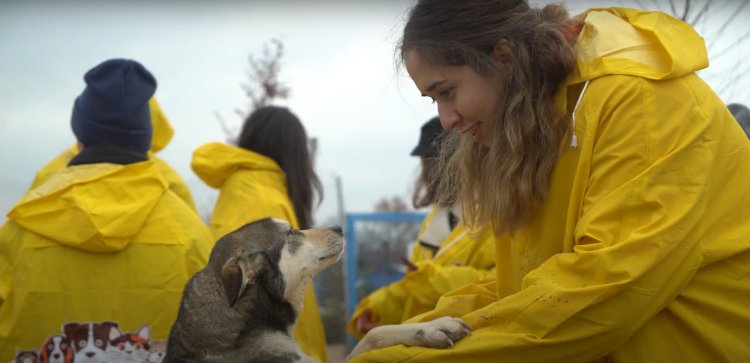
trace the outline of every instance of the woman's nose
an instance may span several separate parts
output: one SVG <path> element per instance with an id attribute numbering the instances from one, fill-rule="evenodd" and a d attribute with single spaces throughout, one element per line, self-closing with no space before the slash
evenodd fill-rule
<path id="1" fill-rule="evenodd" d="M 438 115 L 440 119 L 441 125 L 444 130 L 449 130 L 455 127 L 460 123 L 461 119 L 460 115 L 454 110 L 450 108 L 446 107 L 442 107 L 438 104 Z"/>

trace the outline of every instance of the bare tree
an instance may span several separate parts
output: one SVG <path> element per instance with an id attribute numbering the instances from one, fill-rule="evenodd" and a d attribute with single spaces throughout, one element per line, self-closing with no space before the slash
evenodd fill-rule
<path id="1" fill-rule="evenodd" d="M 262 57 L 256 58 L 252 54 L 248 56 L 248 61 L 250 68 L 246 73 L 250 81 L 249 83 L 243 83 L 241 86 L 246 95 L 250 100 L 250 111 L 237 110 L 237 112 L 242 118 L 255 109 L 267 105 L 272 101 L 276 99 L 287 99 L 291 90 L 279 80 L 279 73 L 281 69 L 281 59 L 284 53 L 283 43 L 277 39 L 272 39 L 270 42 L 275 50 L 271 50 L 267 44 L 264 45 L 263 50 Z"/>
<path id="2" fill-rule="evenodd" d="M 401 197 L 395 196 L 390 198 L 383 198 L 377 202 L 374 208 L 376 212 L 405 212 L 409 211 L 409 206 Z"/>
<path id="3" fill-rule="evenodd" d="M 247 81 L 239 85 L 245 94 L 249 99 L 249 105 L 247 109 L 236 108 L 234 112 L 243 120 L 256 109 L 267 105 L 276 100 L 288 99 L 290 92 L 290 88 L 280 81 L 279 76 L 282 66 L 281 60 L 284 54 L 284 47 L 282 42 L 277 39 L 271 39 L 270 44 L 264 44 L 262 53 L 260 57 L 256 57 L 251 53 L 248 57 L 249 69 L 246 70 Z M 214 112 L 214 115 L 218 121 L 227 140 L 233 143 L 237 137 L 238 131 L 238 126 L 231 126 L 218 112 Z"/>

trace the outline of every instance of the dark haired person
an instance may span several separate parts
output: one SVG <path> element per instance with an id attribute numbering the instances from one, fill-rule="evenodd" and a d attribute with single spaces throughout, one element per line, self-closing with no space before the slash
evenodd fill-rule
<path id="1" fill-rule="evenodd" d="M 453 211 L 434 203 L 435 189 L 436 158 L 438 155 L 442 130 L 439 119 L 435 117 L 421 127 L 420 140 L 410 155 L 419 157 L 421 161 L 421 172 L 415 184 L 412 202 L 414 209 L 430 207 L 430 211 L 421 226 L 417 242 L 412 249 L 408 265 L 409 269 L 402 279 L 380 288 L 363 298 L 358 304 L 347 326 L 347 330 L 359 340 L 371 329 L 382 324 L 399 324 L 417 315 L 433 309 L 441 295 L 452 290 L 494 273 L 495 262 L 493 234 L 490 229 L 473 231 L 465 226 Z"/>
<path id="2" fill-rule="evenodd" d="M 27 350 L 40 347 L 47 338 L 83 328 L 93 331 L 95 326 L 105 328 L 119 325 L 119 332 L 149 331 L 145 340 L 166 340 L 177 314 L 184 287 L 190 277 L 206 265 L 212 244 L 210 232 L 194 211 L 170 189 L 159 167 L 147 155 L 152 145 L 152 124 L 148 102 L 156 90 L 156 81 L 150 72 L 138 62 L 126 59 L 110 59 L 89 70 L 84 77 L 86 86 L 73 105 L 71 127 L 81 150 L 71 159 L 66 167 L 50 175 L 40 185 L 26 193 L 8 214 L 8 220 L 0 231 L 0 360 L 9 362 L 15 349 Z M 116 361 L 106 349 L 108 342 L 97 339 L 87 351 L 78 346 L 76 361 Z M 117 338 L 113 329 L 107 336 Z"/>
<path id="3" fill-rule="evenodd" d="M 445 293 L 434 310 L 409 321 L 431 320 L 444 315 L 461 316 L 473 329 L 473 333 L 446 350 L 399 346 L 370 352 L 352 362 L 746 362 L 750 356 L 750 185 L 750 144 L 721 100 L 695 72 L 708 66 L 704 42 L 691 26 L 666 14 L 621 8 L 593 9 L 571 19 L 560 4 L 532 9 L 525 0 L 419 0 L 409 14 L 400 46 L 401 57 L 419 92 L 435 101 L 442 124 L 450 133 L 443 146 L 452 153 L 441 155 L 442 184 L 438 189 L 438 204 L 459 202 L 470 225 L 491 225 L 496 232 L 497 279 Z"/>
<path id="4" fill-rule="evenodd" d="M 316 193 L 322 198 L 322 187 L 313 168 L 306 131 L 297 116 L 285 107 L 265 106 L 254 111 L 245 121 L 236 146 L 215 142 L 204 144 L 194 152 L 191 167 L 201 180 L 220 191 L 209 225 L 215 240 L 247 223 L 269 217 L 287 220 L 295 229 L 306 229 L 311 227 Z M 325 347 L 326 341 L 312 285 L 308 284 L 303 307 L 301 311 L 293 335 L 305 353 L 323 362 L 327 361 Z"/>

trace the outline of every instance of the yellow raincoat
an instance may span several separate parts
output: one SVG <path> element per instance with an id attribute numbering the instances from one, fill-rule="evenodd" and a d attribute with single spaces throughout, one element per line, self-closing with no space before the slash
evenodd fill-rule
<path id="1" fill-rule="evenodd" d="M 433 309 L 441 295 L 452 290 L 469 284 L 475 280 L 494 272 L 495 260 L 494 240 L 490 229 L 486 229 L 478 236 L 471 237 L 464 226 L 460 222 L 448 235 L 433 256 L 433 250 L 416 243 L 412 250 L 410 261 L 417 266 L 416 270 L 407 272 L 403 279 L 378 289 L 361 300 L 355 310 L 347 326 L 347 330 L 359 340 L 365 335 L 356 330 L 356 321 L 365 310 L 372 309 L 372 320 L 381 324 L 399 324 L 417 315 Z M 440 206 L 434 206 L 423 222 L 419 236 L 419 240 L 440 210 Z"/>
<path id="2" fill-rule="evenodd" d="M 750 360 L 750 171 L 750 143 L 717 95 L 693 72 L 708 66 L 705 46 L 699 35 L 688 25 L 664 14 L 617 8 L 592 10 L 583 15 L 586 23 L 578 39 L 577 66 L 559 92 L 555 104 L 574 113 L 577 147 L 569 147 L 561 156 L 552 177 L 550 193 L 543 210 L 530 226 L 513 237 L 497 237 L 497 276 L 444 295 L 435 309 L 411 321 L 427 321 L 444 315 L 461 316 L 474 328 L 472 334 L 446 350 L 398 346 L 365 353 L 352 362 L 613 362 L 746 362 Z M 588 80 L 588 87 L 578 104 L 577 99 Z"/>
<path id="3" fill-rule="evenodd" d="M 191 165 L 192 169 L 205 183 L 214 188 L 221 189 L 210 222 L 210 227 L 215 240 L 250 222 L 269 217 L 286 220 L 295 228 L 300 228 L 286 189 L 285 175 L 275 161 L 260 154 L 234 146 L 221 143 L 207 143 L 198 148 L 194 153 Z M 295 339 L 305 353 L 321 362 L 327 362 L 325 335 L 312 284 L 309 284 L 293 335 Z"/>
<path id="4" fill-rule="evenodd" d="M 8 214 L 8 220 L 0 231 L 0 362 L 12 360 L 16 347 L 24 350 L 37 349 L 46 337 L 62 333 L 61 328 L 65 322 L 117 322 L 122 332 L 134 332 L 144 324 L 150 324 L 153 340 L 167 339 L 177 313 L 183 289 L 189 278 L 206 264 L 212 244 L 210 232 L 194 211 L 170 190 L 157 166 L 151 160 L 127 165 L 104 163 L 70 166 L 52 175 L 45 183 L 29 192 Z"/>
<path id="5" fill-rule="evenodd" d="M 153 96 L 149 101 L 150 112 L 153 130 L 152 142 L 152 146 L 149 152 L 149 159 L 153 160 L 168 183 L 168 188 L 174 192 L 194 210 L 196 210 L 195 204 L 189 189 L 186 184 L 176 171 L 167 163 L 154 154 L 163 149 L 169 142 L 174 135 L 174 131 L 166 116 L 158 103 Z M 47 180 L 54 173 L 66 167 L 73 157 L 77 155 L 79 151 L 76 145 L 74 145 L 63 151 L 41 169 L 37 173 L 29 189 L 31 190 L 37 187 Z"/>

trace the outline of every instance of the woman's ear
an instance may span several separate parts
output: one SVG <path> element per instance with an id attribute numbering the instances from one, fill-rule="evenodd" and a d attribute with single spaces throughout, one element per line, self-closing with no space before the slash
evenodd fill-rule
<path id="1" fill-rule="evenodd" d="M 503 40 L 498 41 L 494 47 L 492 53 L 492 57 L 497 61 L 504 65 L 510 65 L 512 58 L 512 51 L 510 42 L 506 39 L 501 39 Z"/>

